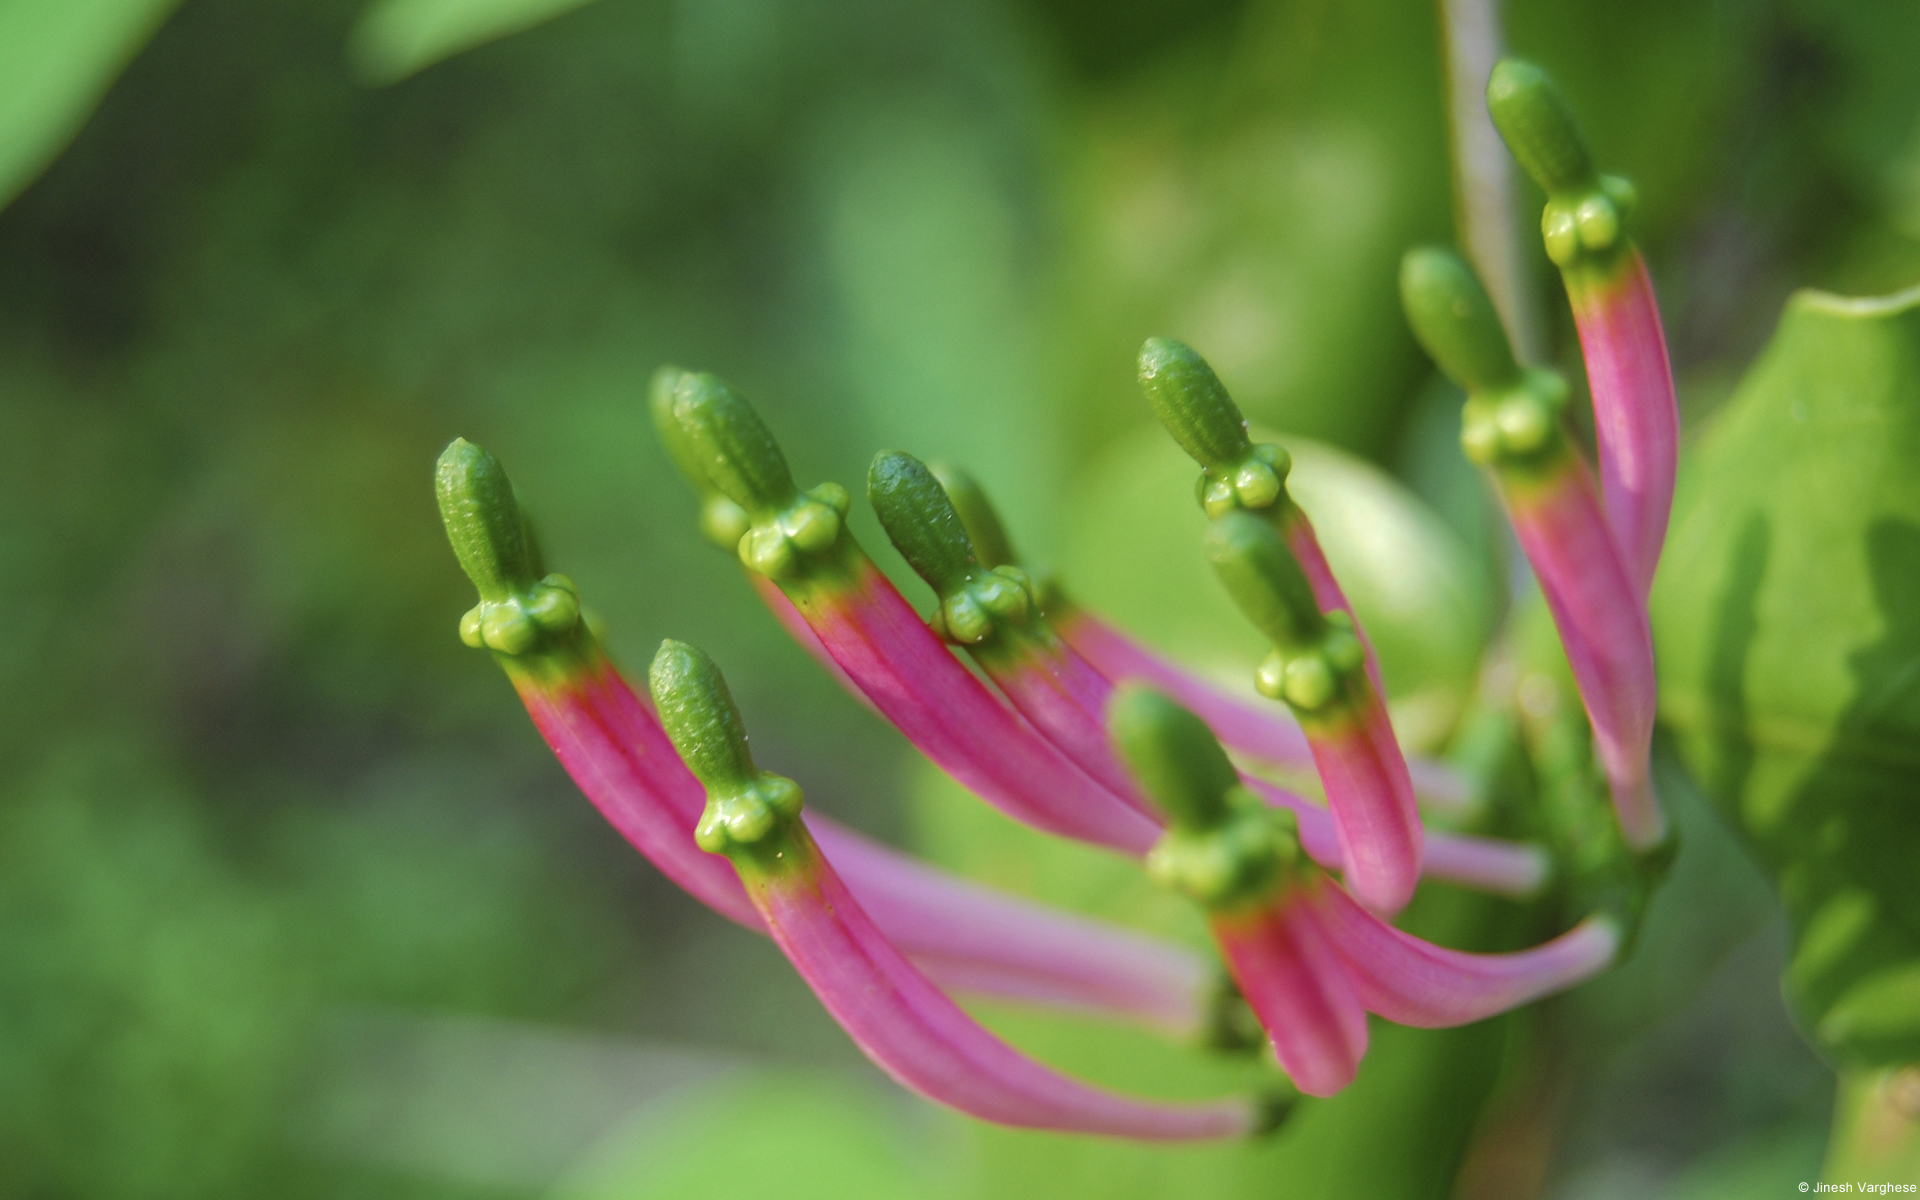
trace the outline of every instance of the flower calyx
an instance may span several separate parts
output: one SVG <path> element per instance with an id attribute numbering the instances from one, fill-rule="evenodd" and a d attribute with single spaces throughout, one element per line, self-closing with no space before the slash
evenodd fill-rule
<path id="1" fill-rule="evenodd" d="M 662 723 L 676 750 L 707 791 L 707 803 L 695 830 L 695 840 L 702 850 L 735 858 L 742 856 L 765 864 L 779 860 L 791 825 L 804 807 L 801 789 L 791 779 L 758 769 L 753 762 L 738 709 L 716 664 L 698 647 L 669 639 L 663 642 L 649 669 L 650 689 Z"/>
<path id="2" fill-rule="evenodd" d="M 1542 233 L 1549 258 L 1563 270 L 1587 264 L 1606 264 L 1626 245 L 1624 223 L 1637 201 L 1636 191 L 1626 179 L 1597 173 L 1569 104 L 1551 78 L 1536 65 L 1509 58 L 1496 65 L 1487 86 L 1488 109 L 1499 132 L 1523 168 L 1549 194 L 1542 218 Z"/>
<path id="3" fill-rule="evenodd" d="M 1562 420 L 1570 395 L 1564 378 L 1553 372 L 1518 365 L 1492 302 L 1471 267 L 1454 250 L 1423 246 L 1404 255 L 1399 277 L 1403 306 L 1417 339 L 1446 374 L 1467 391 L 1461 442 L 1469 459 L 1484 467 L 1522 466 L 1554 458 L 1565 446 Z"/>
<path id="4" fill-rule="evenodd" d="M 488 451 L 459 437 L 445 449 L 435 467 L 436 496 L 451 545 L 481 600 L 460 619 L 459 633 L 466 645 L 516 656 L 553 649 L 572 636 L 583 620 L 577 589 L 567 576 L 553 574 L 537 577 L 538 557 L 511 484 L 500 462 Z"/>
<path id="5" fill-rule="evenodd" d="M 1023 573 L 1033 600 L 1042 614 L 1051 618 L 1065 609 L 1066 601 L 1056 574 L 1044 566 L 1037 567 L 1021 560 L 997 511 L 981 485 L 967 472 L 954 464 L 936 460 L 926 465 L 949 498 L 971 543 L 976 560 L 985 568 L 1017 567 Z"/>
<path id="6" fill-rule="evenodd" d="M 1287 703 L 1298 715 L 1328 715 L 1365 680 L 1365 650 L 1347 613 L 1336 611 L 1325 613 L 1325 628 L 1317 639 L 1305 645 L 1276 646 L 1256 669 L 1255 686 L 1264 696 Z"/>
<path id="7" fill-rule="evenodd" d="M 670 412 L 683 449 L 675 451 L 703 473 L 715 493 L 736 505 L 747 522 L 736 543 L 740 559 L 751 569 L 778 581 L 804 575 L 812 565 L 832 559 L 840 547 L 852 498 L 845 488 L 829 481 L 805 492 L 799 491 L 780 447 L 751 404 L 716 377 L 705 373 L 682 372 L 670 379 Z M 740 526 L 737 518 L 703 503 L 703 525 L 712 537 L 726 537 Z"/>
<path id="8" fill-rule="evenodd" d="M 1145 794 L 1168 816 L 1169 829 L 1146 856 L 1147 872 L 1157 883 L 1188 896 L 1210 910 L 1236 909 L 1264 901 L 1289 872 L 1303 865 L 1292 813 L 1268 806 L 1246 788 L 1216 738 L 1201 719 L 1162 694 L 1141 686 L 1123 686 L 1116 694 L 1108 711 L 1108 728 L 1122 758 Z"/>
<path id="9" fill-rule="evenodd" d="M 1255 684 L 1264 695 L 1285 701 L 1301 719 L 1331 719 L 1358 707 L 1370 686 L 1365 669 L 1365 649 L 1348 614 L 1340 611 L 1322 612 L 1303 569 L 1281 536 L 1267 521 L 1236 511 L 1212 522 L 1205 544 L 1214 569 L 1241 611 L 1273 644 L 1274 649 L 1256 671 Z"/>
<path id="10" fill-rule="evenodd" d="M 875 458 L 868 475 L 868 497 L 891 541 L 910 565 L 936 592 L 938 602 L 928 626 L 945 640 L 959 645 L 982 646 L 1008 631 L 1033 632 L 1040 609 L 1031 580 L 1021 568 L 1006 562 L 989 568 L 981 563 L 960 512 L 932 470 L 914 456 L 898 451 L 884 451 Z"/>
<path id="11" fill-rule="evenodd" d="M 1139 357 L 1139 381 L 1152 409 L 1168 431 L 1204 471 L 1196 486 L 1197 499 L 1210 517 L 1217 518 L 1234 509 L 1261 511 L 1289 502 L 1285 485 L 1292 461 L 1286 450 L 1274 443 L 1253 444 L 1248 435 L 1246 419 L 1208 363 L 1194 349 L 1174 339 L 1152 338 L 1145 343 Z"/>

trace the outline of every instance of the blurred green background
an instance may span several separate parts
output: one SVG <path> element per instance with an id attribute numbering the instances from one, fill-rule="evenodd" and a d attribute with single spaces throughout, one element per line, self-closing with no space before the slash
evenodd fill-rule
<path id="1" fill-rule="evenodd" d="M 1445 1034 L 1380 1030 L 1359 1086 L 1262 1147 L 1162 1150 L 985 1129 L 900 1095 L 868 1068 L 771 948 L 680 896 L 607 828 L 555 765 L 495 668 L 454 636 L 469 591 L 443 541 L 428 484 L 433 457 L 456 434 L 493 448 L 630 668 L 667 634 L 705 645 L 729 673 L 765 764 L 801 780 L 819 808 L 1007 886 L 1189 936 L 1192 920 L 1102 859 L 1018 836 L 952 793 L 791 645 L 692 526 L 692 505 L 645 430 L 644 380 L 664 360 L 719 371 L 759 403 L 804 479 L 857 482 L 880 447 L 960 460 L 989 484 L 1030 555 L 1064 566 L 1077 595 L 1208 668 L 1244 670 L 1248 640 L 1203 575 L 1180 456 L 1155 433 L 1131 375 L 1144 336 L 1178 335 L 1206 352 L 1256 421 L 1370 459 L 1385 503 L 1421 496 L 1447 593 L 1384 598 L 1400 701 L 1437 689 L 1456 709 L 1503 589 L 1483 496 L 1458 460 L 1451 406 L 1399 318 L 1394 271 L 1403 248 L 1453 232 L 1435 8 L 1425 0 L 305 0 L 11 0 L 0 8 L 0 265 L 0 570 L 11 614 L 0 669 L 0 1197 L 1297 1196 L 1346 1185 L 1384 1196 L 1735 1197 L 1784 1192 L 1818 1165 L 1832 1083 L 1780 1011 L 1780 925 L 1763 885 L 1678 776 L 1665 778 L 1688 845 L 1637 958 L 1614 977 L 1530 1015 Z M 1605 164 L 1634 178 L 1690 424 L 1725 397 L 1794 286 L 1879 293 L 1920 279 L 1920 9 L 1907 0 L 1511 0 L 1507 40 L 1564 81 Z M 990 1010 L 1023 1046 L 1112 1083 L 1173 1092 L 1207 1087 L 1217 1067 L 1128 1033 Z M 1415 919 L 1456 944 L 1498 943 L 1517 909 L 1434 890 Z M 1534 283 L 1554 358 L 1578 371 L 1566 306 L 1537 258 Z M 1437 604 L 1464 646 L 1418 635 Z"/>

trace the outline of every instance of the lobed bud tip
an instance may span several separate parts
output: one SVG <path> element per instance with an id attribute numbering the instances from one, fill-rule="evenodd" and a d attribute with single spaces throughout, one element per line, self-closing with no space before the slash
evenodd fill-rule
<path id="1" fill-rule="evenodd" d="M 1515 157 L 1534 180 L 1550 194 L 1590 189 L 1596 183 L 1593 165 L 1570 105 L 1558 87 L 1541 67 L 1511 57 L 1496 64 L 1485 91 L 1490 116 Z"/>
<path id="2" fill-rule="evenodd" d="M 1208 363 L 1188 345 L 1169 338 L 1149 338 L 1139 354 L 1139 382 L 1155 414 L 1183 449 L 1205 469 L 1241 460 L 1251 449 L 1244 417 Z"/>
<path id="3" fill-rule="evenodd" d="M 722 674 L 707 654 L 688 643 L 664 640 L 649 669 L 649 686 L 662 724 L 677 752 L 708 792 L 708 803 L 695 831 L 696 842 L 707 852 L 724 853 L 761 843 L 783 823 L 797 817 L 803 804 L 800 789 L 790 780 L 758 770 L 753 763 L 741 717 Z"/>
<path id="4" fill-rule="evenodd" d="M 906 561 L 943 599 L 966 584 L 981 571 L 965 526 L 946 490 L 928 467 L 912 455 L 899 451 L 883 451 L 873 460 L 868 475 L 867 496 L 887 534 Z"/>
<path id="5" fill-rule="evenodd" d="M 779 445 L 752 405 L 712 374 L 681 372 L 672 382 L 671 413 L 689 462 L 703 474 L 710 485 L 748 513 L 758 516 L 791 503 L 798 491 Z"/>
<path id="6" fill-rule="evenodd" d="M 460 638 L 469 645 L 518 656 L 571 633 L 582 619 L 577 590 L 572 581 L 561 575 L 539 576 L 539 556 L 510 481 L 495 456 L 462 438 L 456 438 L 437 460 L 435 478 L 437 500 L 452 549 L 479 594 L 481 602 L 461 617 Z"/>
<path id="7" fill-rule="evenodd" d="M 1401 263 L 1400 287 L 1403 306 L 1418 340 L 1445 373 L 1471 393 L 1509 387 L 1518 380 L 1520 371 L 1495 308 L 1472 268 L 1453 250 L 1437 247 L 1420 247 L 1407 252 Z"/>
<path id="8" fill-rule="evenodd" d="M 1245 616 L 1277 646 L 1304 647 L 1320 637 L 1326 625 L 1304 570 L 1271 523 L 1245 512 L 1230 512 L 1210 523 L 1205 542 L 1206 552 L 1219 578 Z"/>

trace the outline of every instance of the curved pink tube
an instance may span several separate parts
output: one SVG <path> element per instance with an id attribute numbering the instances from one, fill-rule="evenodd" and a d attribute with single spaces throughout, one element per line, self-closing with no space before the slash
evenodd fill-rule
<path id="1" fill-rule="evenodd" d="M 1160 834 L 1157 824 L 1095 781 L 985 688 L 930 630 L 888 580 L 863 557 L 855 587 L 829 594 L 804 592 L 793 602 L 827 651 L 868 698 L 926 756 L 962 784 L 1010 816 L 1041 829 L 1142 856 Z"/>
<path id="2" fill-rule="evenodd" d="M 1629 246 L 1617 278 L 1568 289 L 1590 384 L 1602 487 L 1608 523 L 1617 541 L 1636 597 L 1646 603 L 1668 527 L 1677 467 L 1678 419 L 1675 391 L 1657 302 L 1645 264 L 1637 248 Z"/>
<path id="3" fill-rule="evenodd" d="M 1619 930 L 1609 918 L 1592 916 L 1565 934 L 1530 950 L 1501 954 L 1468 953 L 1441 948 L 1380 921 L 1335 887 L 1323 887 L 1311 898 L 1310 907 L 1340 955 L 1366 1009 L 1398 1024 L 1427 1028 L 1451 1027 L 1484 1019 L 1589 979 L 1612 964 L 1620 946 Z"/>
<path id="4" fill-rule="evenodd" d="M 888 935 L 945 984 L 981 993 L 1126 1017 L 1181 1037 L 1194 1033 L 1204 1020 L 1208 967 L 1186 949 L 994 892 L 915 861 L 818 815 L 807 820 L 824 849 L 843 859 L 855 894 L 866 897 Z M 757 932 L 766 927 L 725 859 L 699 851 L 692 834 L 705 804 L 705 791 L 682 763 L 650 708 L 609 663 L 555 687 L 516 677 L 517 689 L 542 735 L 583 792 L 622 835 L 681 888 L 713 910 Z"/>
<path id="5" fill-rule="evenodd" d="M 1154 1102 L 1109 1092 L 1062 1075 L 1013 1049 L 969 1017 L 888 942 L 822 856 L 771 876 L 748 875 L 745 883 L 772 936 L 833 1017 L 872 1061 L 909 1090 L 984 1120 L 1001 1124 L 1149 1140 L 1193 1140 L 1246 1135 L 1256 1128 L 1255 1108 L 1245 1099 L 1183 1104 Z"/>
<path id="6" fill-rule="evenodd" d="M 1523 898 L 1533 896 L 1546 883 L 1550 870 L 1549 858 L 1539 846 L 1479 836 L 1428 830 L 1421 868 L 1422 876 L 1494 894 Z M 1326 809 L 1288 789 L 1243 773 L 1241 782 L 1268 803 L 1294 812 L 1302 847 L 1317 864 L 1330 871 L 1343 870 L 1344 853 L 1331 815 Z"/>
<path id="7" fill-rule="evenodd" d="M 1619 824 L 1629 844 L 1642 851 L 1658 844 L 1665 835 L 1664 821 L 1652 791 L 1649 760 L 1656 704 L 1654 659 L 1645 605 L 1638 598 L 1604 517 L 1583 459 L 1571 451 L 1555 479 L 1521 490 L 1503 485 L 1501 489 L 1515 533 L 1537 576 L 1558 629 L 1594 733 L 1597 752 L 1608 781 Z"/>
<path id="8" fill-rule="evenodd" d="M 1309 731 L 1309 739 L 1338 837 L 1347 884 L 1373 910 L 1391 914 L 1405 906 L 1418 883 L 1424 850 L 1424 835 L 1407 770 L 1378 693 L 1372 693 L 1364 710 L 1332 729 Z"/>
<path id="9" fill-rule="evenodd" d="M 1367 1017 L 1341 959 L 1303 904 L 1306 898 L 1298 889 L 1289 888 L 1269 906 L 1249 913 L 1216 914 L 1209 923 L 1228 966 L 1244 996 L 1272 1040 L 1277 1057 L 1299 1090 L 1312 1096 L 1331 1096 L 1351 1083 L 1368 1045 Z"/>

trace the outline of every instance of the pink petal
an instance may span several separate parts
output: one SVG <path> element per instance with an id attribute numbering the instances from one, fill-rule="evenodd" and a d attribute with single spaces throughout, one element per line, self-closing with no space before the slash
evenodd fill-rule
<path id="1" fill-rule="evenodd" d="M 806 620 L 772 579 L 755 571 L 744 572 L 755 591 L 785 631 L 854 698 L 871 711 L 878 712 L 864 693 L 827 650 Z"/>
<path id="2" fill-rule="evenodd" d="M 1198 957 L 1182 948 L 994 892 L 911 859 L 815 814 L 807 822 L 824 846 L 844 862 L 855 893 L 867 898 L 886 932 L 943 984 L 980 993 L 1126 1017 L 1183 1037 L 1193 1034 L 1203 1023 L 1208 970 Z M 615 828 L 676 884 L 720 914 L 762 933 L 765 926 L 726 860 L 698 850 L 692 834 L 705 803 L 704 789 L 683 765 L 650 707 L 608 663 L 557 687 L 516 679 L 532 719 L 576 783 Z"/>
<path id="3" fill-rule="evenodd" d="M 1235 981 L 1272 1040 L 1279 1061 L 1302 1093 L 1331 1097 L 1352 1082 L 1368 1042 L 1366 1016 L 1342 961 L 1303 906 L 1304 895 L 1293 889 L 1263 910 L 1212 917 L 1212 929 Z"/>
<path id="4" fill-rule="evenodd" d="M 1635 595 L 1645 604 L 1667 531 L 1676 475 L 1678 422 L 1675 392 L 1657 303 L 1645 264 L 1637 249 L 1629 248 L 1619 278 L 1569 291 L 1590 384 L 1607 521 L 1619 545 Z"/>
<path id="5" fill-rule="evenodd" d="M 1535 571 L 1561 637 L 1593 730 L 1598 754 L 1609 783 L 1618 820 L 1629 843 L 1639 850 L 1657 845 L 1664 835 L 1664 821 L 1653 795 L 1649 772 L 1649 758 L 1656 703 L 1654 662 L 1645 606 L 1635 591 L 1601 510 L 1585 462 L 1571 453 L 1555 479 L 1523 491 L 1503 486 L 1503 497 L 1519 541 Z"/>
<path id="6" fill-rule="evenodd" d="M 1550 868 L 1546 854 L 1535 845 L 1465 834 L 1426 830 L 1420 875 L 1489 893 L 1524 898 L 1535 895 L 1547 879 Z M 1294 812 L 1303 849 L 1320 866 L 1333 872 L 1344 869 L 1344 856 L 1331 813 L 1323 807 L 1279 785 L 1243 773 L 1242 782 L 1269 803 Z"/>
<path id="7" fill-rule="evenodd" d="M 558 687 L 549 687 L 515 676 L 516 687 L 534 723 L 570 776 L 613 827 L 675 884 L 723 916 L 757 930 L 763 925 L 728 862 L 698 850 L 692 834 L 705 803 L 705 791 L 686 769 L 654 715 L 609 663 L 603 663 Z"/>
<path id="8" fill-rule="evenodd" d="M 1408 772 L 1378 693 L 1370 691 L 1364 711 L 1327 730 L 1309 729 L 1309 739 L 1338 837 L 1346 881 L 1371 909 L 1388 913 L 1397 912 L 1410 899 L 1420 875 L 1424 835 Z"/>
<path id="9" fill-rule="evenodd" d="M 1077 609 L 1058 624 L 1059 635 L 1106 677 L 1115 682 L 1136 681 L 1149 683 L 1201 717 L 1228 748 L 1271 762 L 1304 766 L 1312 761 L 1305 735 L 1291 716 L 1275 706 L 1258 707 L 1217 688 L 1145 648 L 1102 619 Z"/>
<path id="10" fill-rule="evenodd" d="M 1103 619 L 1076 608 L 1057 624 L 1057 633 L 1100 673 L 1115 683 L 1134 681 L 1149 683 L 1201 717 L 1229 749 L 1255 759 L 1283 766 L 1310 767 L 1313 759 L 1305 734 L 1287 710 L 1278 705 L 1256 705 L 1240 698 L 1151 651 Z M 1406 759 L 1417 797 L 1439 812 L 1460 811 L 1472 800 L 1469 784 L 1448 765 L 1425 757 Z"/>
<path id="11" fill-rule="evenodd" d="M 925 755 L 962 784 L 1010 816 L 1045 830 L 1142 856 L 1158 837 L 1158 825 L 1096 782 L 985 688 L 924 625 L 915 611 L 879 571 L 863 559 L 857 584 L 834 593 L 802 592 L 794 602 L 829 653 L 881 713 L 894 723 Z"/>
<path id="12" fill-rule="evenodd" d="M 1620 944 L 1618 929 L 1608 917 L 1592 916 L 1565 934 L 1531 950 L 1500 954 L 1479 954 L 1448 950 L 1396 929 L 1367 912 L 1339 889 L 1327 886 L 1312 899 L 1313 909 L 1345 963 L 1363 1004 L 1370 1011 L 1399 1024 L 1427 1028 L 1451 1027 L 1484 1019 L 1589 979 L 1612 964 Z"/>
<path id="13" fill-rule="evenodd" d="M 867 1056 L 902 1085 L 930 1099 L 998 1124 L 1153 1140 L 1184 1140 L 1243 1136 L 1256 1128 L 1253 1106 L 1241 1098 L 1199 1103 L 1158 1103 L 1110 1092 L 1065 1076 L 1013 1049 L 965 1014 L 886 940 L 822 856 L 811 864 L 748 879 L 748 888 L 774 939 L 825 1006 Z"/>
<path id="14" fill-rule="evenodd" d="M 886 935 L 944 987 L 1127 1016 L 1183 1040 L 1199 1034 L 1213 971 L 1186 948 L 1093 920 L 1018 899 L 929 867 L 816 814 L 806 817 L 810 831 Z"/>

